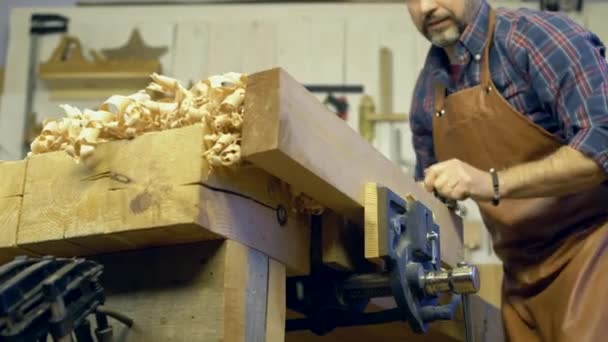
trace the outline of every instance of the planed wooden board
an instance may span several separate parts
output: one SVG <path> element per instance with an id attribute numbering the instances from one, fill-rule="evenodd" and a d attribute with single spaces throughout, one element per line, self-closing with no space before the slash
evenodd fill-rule
<path id="1" fill-rule="evenodd" d="M 416 184 L 414 179 L 376 150 L 344 122 L 334 115 L 309 92 L 283 69 L 276 68 L 249 75 L 246 97 L 242 144 L 243 157 L 259 167 L 285 181 L 327 207 L 363 226 L 363 209 L 365 202 L 365 184 L 371 181 L 385 186 L 404 198 L 411 197 L 422 202 L 432 210 L 441 229 L 441 246 L 442 260 L 449 265 L 454 265 L 463 259 L 461 219 L 452 213 L 439 201 Z"/>
<path id="2" fill-rule="evenodd" d="M 26 161 L 16 161 L 6 162 L 0 161 L 0 243 L 0 263 L 5 262 L 20 254 L 29 253 L 17 247 L 16 241 L 23 196 L 23 190 L 26 166 Z"/>
<path id="3" fill-rule="evenodd" d="M 77 164 L 62 152 L 34 155 L 28 161 L 21 217 L 17 240 L 19 245 L 39 253 L 51 253 L 57 255 L 81 255 L 225 238 L 233 239 L 257 249 L 281 262 L 293 273 L 307 273 L 309 233 L 307 217 L 290 212 L 287 223 L 282 227 L 277 220 L 276 208 L 280 205 L 289 208 L 291 197 L 278 179 L 255 167 L 245 167 L 232 171 L 209 171 L 209 167 L 202 156 L 204 149 L 202 128 L 197 125 L 161 132 L 150 133 L 130 141 L 116 141 L 100 145 L 91 158 L 84 163 Z"/>

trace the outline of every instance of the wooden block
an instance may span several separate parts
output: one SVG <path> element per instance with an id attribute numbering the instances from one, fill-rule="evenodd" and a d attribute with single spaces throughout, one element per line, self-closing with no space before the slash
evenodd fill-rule
<path id="1" fill-rule="evenodd" d="M 382 258 L 388 255 L 388 246 L 387 241 L 388 235 L 388 228 L 386 225 L 386 221 L 380 216 L 385 214 L 387 209 L 386 204 L 379 192 L 377 183 L 366 183 L 365 188 L 364 219 L 364 254 L 367 259 L 376 263 L 380 263 Z"/>
<path id="2" fill-rule="evenodd" d="M 286 309 L 284 303 L 286 303 L 286 273 L 284 265 L 272 259 L 269 259 L 269 268 L 268 293 L 266 325 L 266 342 L 283 341 L 285 340 L 285 331 Z"/>
<path id="3" fill-rule="evenodd" d="M 278 206 L 290 207 L 291 197 L 278 179 L 256 167 L 243 167 L 233 171 L 211 171 L 203 156 L 203 130 L 199 125 L 146 134 L 131 141 L 116 141 L 100 145 L 90 159 L 78 165 L 63 152 L 42 154 L 31 157 L 28 164 L 23 205 L 23 217 L 18 234 L 18 244 L 42 253 L 51 253 L 59 255 L 81 255 L 225 238 L 236 240 L 259 250 L 285 264 L 291 273 L 307 274 L 309 266 L 308 251 L 309 237 L 307 217 L 289 211 L 287 223 L 282 227 L 277 218 Z"/>
<path id="4" fill-rule="evenodd" d="M 404 174 L 399 166 L 393 163 L 376 150 L 342 120 L 329 111 L 322 103 L 282 69 L 278 68 L 249 75 L 245 104 L 242 146 L 243 157 L 259 167 L 285 181 L 327 207 L 362 225 L 366 183 L 375 182 L 385 186 L 404 198 L 411 196 L 427 205 L 434 213 L 436 221 L 442 228 L 441 244 L 443 261 L 452 266 L 463 260 L 461 220 L 430 194 L 417 185 L 412 177 Z"/>
<path id="5" fill-rule="evenodd" d="M 279 280 L 284 279 L 284 269 L 259 252 L 231 240 L 226 240 L 117 253 L 92 258 L 105 266 L 102 281 L 107 297 L 106 306 L 134 319 L 134 325 L 130 330 L 113 320 L 114 334 L 120 341 L 218 341 L 283 341 L 279 339 L 268 339 L 270 333 L 276 336 L 277 332 L 266 327 L 279 325 L 280 309 L 286 307 L 281 292 L 275 294 L 268 291 L 281 290 Z"/>
<path id="6" fill-rule="evenodd" d="M 0 263 L 8 261 L 20 254 L 27 254 L 27 252 L 17 247 L 16 242 L 17 232 L 21 211 L 23 195 L 23 189 L 26 166 L 26 161 L 14 161 L 10 162 L 0 162 L 0 179 L 2 183 L 0 187 Z"/>

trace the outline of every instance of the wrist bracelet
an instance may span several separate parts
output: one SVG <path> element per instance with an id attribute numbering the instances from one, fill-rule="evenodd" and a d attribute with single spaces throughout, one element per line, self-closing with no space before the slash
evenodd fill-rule
<path id="1" fill-rule="evenodd" d="M 490 172 L 492 179 L 494 194 L 492 201 L 493 205 L 496 206 L 499 204 L 500 200 L 500 196 L 499 185 L 498 176 L 496 170 L 492 167 L 489 172 Z"/>

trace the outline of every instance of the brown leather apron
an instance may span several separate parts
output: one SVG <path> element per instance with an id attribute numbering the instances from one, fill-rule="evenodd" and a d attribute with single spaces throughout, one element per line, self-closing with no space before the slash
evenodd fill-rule
<path id="1" fill-rule="evenodd" d="M 492 237 L 495 251 L 504 263 L 503 304 L 502 313 L 507 339 L 511 341 L 574 341 L 579 342 L 608 340 L 608 187 L 600 186 L 591 190 L 563 197 L 524 199 L 503 199 L 497 207 L 488 202 L 478 203 L 484 222 Z M 498 170 L 522 163 L 542 158 L 562 147 L 560 141 L 513 108 L 495 89 L 489 70 L 489 48 L 492 42 L 495 16 L 493 11 L 490 16 L 489 32 L 481 62 L 480 85 L 445 96 L 445 86 L 436 85 L 435 114 L 433 118 L 433 135 L 436 159 L 440 161 L 456 158 L 483 170 L 494 168 Z"/>

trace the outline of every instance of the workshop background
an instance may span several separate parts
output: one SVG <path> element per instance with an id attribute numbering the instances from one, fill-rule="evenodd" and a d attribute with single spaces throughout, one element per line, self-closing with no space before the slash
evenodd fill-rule
<path id="1" fill-rule="evenodd" d="M 3 0 L 0 5 L 0 160 L 22 159 L 30 140 L 36 136 L 44 118 L 62 115 L 59 105 L 67 103 L 82 108 L 94 108 L 112 94 L 128 94 L 145 87 L 148 75 L 160 65 L 160 73 L 179 79 L 184 85 L 209 76 L 231 71 L 249 73 L 280 66 L 305 85 L 318 88 L 313 93 L 344 118 L 350 127 L 368 138 L 379 151 L 409 172 L 415 161 L 407 117 L 416 78 L 425 58 L 429 44 L 414 28 L 403 1 L 300 2 L 226 1 L 183 1 Z M 467 203 L 465 240 L 469 259 L 477 263 L 498 264 L 474 204 Z M 585 1 L 581 11 L 577 11 L 577 1 L 561 0 L 561 10 L 608 42 L 608 25 L 604 18 L 608 11 L 608 0 Z M 30 34 L 32 14 L 62 15 L 68 18 L 67 33 L 75 39 L 67 40 L 64 33 Z M 128 56 L 138 59 L 142 62 L 128 67 L 103 70 L 104 64 L 91 62 Z M 383 120 L 371 123 L 359 114 L 361 104 L 368 104 L 371 98 L 377 112 L 387 114 Z M 494 6 L 539 8 L 539 1 L 500 0 L 491 2 Z M 62 58 L 86 67 L 75 72 L 62 72 L 52 64 Z M 558 1 L 545 0 L 545 7 Z"/>

